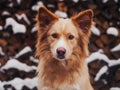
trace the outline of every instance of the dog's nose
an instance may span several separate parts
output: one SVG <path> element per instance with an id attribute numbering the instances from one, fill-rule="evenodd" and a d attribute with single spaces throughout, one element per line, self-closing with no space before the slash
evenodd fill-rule
<path id="1" fill-rule="evenodd" d="M 66 52 L 66 49 L 62 47 L 61 47 L 57 49 L 57 54 L 58 58 L 62 59 L 66 56 L 64 56 Z"/>

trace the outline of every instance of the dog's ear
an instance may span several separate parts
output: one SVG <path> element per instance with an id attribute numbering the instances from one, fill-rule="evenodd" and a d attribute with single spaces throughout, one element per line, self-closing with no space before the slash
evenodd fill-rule
<path id="1" fill-rule="evenodd" d="M 84 32 L 88 32 L 88 31 L 90 28 L 92 24 L 93 20 L 93 12 L 90 8 L 89 10 L 86 10 L 81 12 L 77 15 L 71 18 L 73 22 L 74 23 Z"/>
<path id="2" fill-rule="evenodd" d="M 40 27 L 44 27 L 48 25 L 56 20 L 58 20 L 58 17 L 46 8 L 44 7 L 40 7 L 38 13 L 37 17 L 37 21 L 40 26 Z"/>

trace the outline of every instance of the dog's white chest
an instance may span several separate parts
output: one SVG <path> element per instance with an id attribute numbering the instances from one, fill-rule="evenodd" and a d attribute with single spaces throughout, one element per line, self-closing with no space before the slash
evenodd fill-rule
<path id="1" fill-rule="evenodd" d="M 60 87 L 60 89 L 58 90 L 81 90 L 79 85 L 77 84 L 75 85 L 68 85 Z"/>

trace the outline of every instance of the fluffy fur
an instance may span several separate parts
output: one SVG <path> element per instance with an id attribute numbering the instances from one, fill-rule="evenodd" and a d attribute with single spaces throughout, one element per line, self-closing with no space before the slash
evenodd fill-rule
<path id="1" fill-rule="evenodd" d="M 90 28 L 92 24 L 93 13 L 91 10 L 87 10 L 79 13 L 79 14 L 75 16 L 70 19 L 61 19 L 59 18 L 51 12 L 44 7 L 39 8 L 39 12 L 36 18 L 37 20 L 38 34 L 36 48 L 36 56 L 40 59 L 37 71 L 38 72 L 39 82 L 39 90 L 93 90 L 93 89 L 90 83 L 88 70 L 87 66 L 85 62 L 85 59 L 88 55 L 88 46 L 90 34 Z M 61 61 L 56 58 L 56 53 L 55 51 L 58 45 L 56 44 L 63 39 L 65 43 L 65 44 L 62 46 L 66 48 L 66 55 L 64 60 L 61 60 Z M 74 37 L 74 39 L 73 40 L 69 40 L 68 38 L 71 33 Z M 53 39 L 52 34 L 57 33 L 57 38 L 54 38 Z"/>

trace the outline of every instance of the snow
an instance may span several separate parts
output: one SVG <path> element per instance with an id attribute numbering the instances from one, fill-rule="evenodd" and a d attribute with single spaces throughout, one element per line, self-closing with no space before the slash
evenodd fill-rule
<path id="1" fill-rule="evenodd" d="M 0 32 L 3 28 L 0 24 Z"/>
<path id="2" fill-rule="evenodd" d="M 12 7 L 13 7 L 13 3 L 11 3 L 7 6 Z"/>
<path id="3" fill-rule="evenodd" d="M 6 70 L 10 68 L 14 68 L 19 70 L 22 71 L 30 72 L 31 71 L 36 70 L 36 66 L 29 66 L 24 63 L 21 62 L 15 59 L 12 59 L 8 60 L 6 64 L 3 66 L 2 66 L 0 70 L 2 71 Z"/>
<path id="4" fill-rule="evenodd" d="M 103 3 L 107 3 L 109 1 L 107 0 L 102 0 Z"/>
<path id="5" fill-rule="evenodd" d="M 37 28 L 35 27 L 33 27 L 31 31 L 33 33 L 37 31 Z"/>
<path id="6" fill-rule="evenodd" d="M 6 28 L 11 25 L 13 29 L 13 32 L 14 34 L 19 33 L 25 33 L 26 32 L 26 28 L 25 25 L 21 24 L 20 24 L 12 18 L 11 17 L 6 19 L 6 23 L 4 27 Z"/>
<path id="7" fill-rule="evenodd" d="M 109 35 L 118 36 L 118 30 L 114 27 L 109 27 L 107 30 L 107 34 Z"/>
<path id="8" fill-rule="evenodd" d="M 120 51 L 120 42 L 118 45 L 111 49 L 112 52 L 119 51 Z"/>
<path id="9" fill-rule="evenodd" d="M 17 3 L 20 4 L 21 2 L 21 0 L 17 0 Z"/>
<path id="10" fill-rule="evenodd" d="M 118 3 L 118 0 L 113 0 L 117 3 Z"/>
<path id="11" fill-rule="evenodd" d="M 112 67 L 118 65 L 120 65 L 120 58 L 116 60 L 110 59 L 106 56 L 102 50 L 100 50 L 98 51 L 93 53 L 86 59 L 87 63 L 87 64 L 92 62 L 96 60 L 102 60 L 108 64 L 107 66 L 102 67 L 96 75 L 95 80 L 96 81 L 98 81 L 103 74 L 108 70 L 108 67 Z"/>
<path id="12" fill-rule="evenodd" d="M 106 72 L 107 72 L 108 68 L 107 66 L 103 66 L 96 75 L 95 80 L 96 81 L 98 81 L 102 75 Z"/>
<path id="13" fill-rule="evenodd" d="M 111 88 L 109 89 L 111 90 L 120 90 L 120 87 L 113 87 Z"/>
<path id="14" fill-rule="evenodd" d="M 77 3 L 79 0 L 73 0 L 73 2 Z"/>
<path id="15" fill-rule="evenodd" d="M 47 7 L 51 8 L 55 8 L 56 7 L 52 4 L 48 4 Z"/>
<path id="16" fill-rule="evenodd" d="M 116 65 L 120 65 L 120 59 L 116 60 L 110 60 L 109 63 L 109 67 L 116 66 Z"/>
<path id="17" fill-rule="evenodd" d="M 61 18 L 67 18 L 68 17 L 66 12 L 62 12 L 57 10 L 56 9 L 55 14 Z"/>
<path id="18" fill-rule="evenodd" d="M 116 60 L 109 59 L 106 55 L 98 51 L 93 53 L 86 59 L 88 64 L 89 63 L 90 63 L 96 60 L 102 60 L 107 63 L 108 63 L 108 66 L 111 67 L 117 65 L 119 65 L 120 63 L 120 58 Z"/>
<path id="19" fill-rule="evenodd" d="M 97 27 L 93 26 L 91 28 L 92 33 L 98 36 L 100 36 L 100 31 Z"/>
<path id="20" fill-rule="evenodd" d="M 38 86 L 38 79 L 39 78 L 35 77 L 31 79 L 29 78 L 24 79 L 24 80 L 20 78 L 14 78 L 13 80 L 9 81 L 2 81 L 4 82 L 0 81 L 0 90 L 4 90 L 4 85 L 9 85 L 9 84 L 13 86 L 13 88 L 14 86 L 16 90 L 22 90 L 22 87 L 25 86 L 29 87 L 31 89 L 35 87 L 36 86 Z M 11 89 L 10 88 L 10 90 L 11 90 Z"/>
<path id="21" fill-rule="evenodd" d="M 21 50 L 18 54 L 15 55 L 15 58 L 17 58 L 26 53 L 31 52 L 32 52 L 32 51 L 31 47 L 27 46 L 25 48 Z"/>
<path id="22" fill-rule="evenodd" d="M 44 2 L 38 1 L 37 4 L 32 6 L 32 10 L 34 11 L 38 11 L 39 8 L 45 5 L 42 3 Z"/>
<path id="23" fill-rule="evenodd" d="M 7 11 L 4 11 L 4 13 L 3 11 L 1 15 L 9 15 L 11 14 Z"/>
<path id="24" fill-rule="evenodd" d="M 2 47 L 0 47 L 0 55 L 4 55 L 6 54 L 2 51 Z"/>
<path id="25" fill-rule="evenodd" d="M 20 15 L 16 14 L 16 16 L 18 19 L 19 20 L 24 19 L 29 26 L 31 24 L 26 15 L 27 14 L 22 14 Z"/>
<path id="26" fill-rule="evenodd" d="M 93 53 L 86 59 L 88 64 L 89 63 L 90 63 L 96 60 L 102 60 L 108 63 L 109 63 L 109 58 L 105 55 L 102 53 L 98 51 Z"/>
<path id="27" fill-rule="evenodd" d="M 30 56 L 30 61 L 35 62 L 33 63 L 38 63 L 40 61 L 32 56 Z"/>

